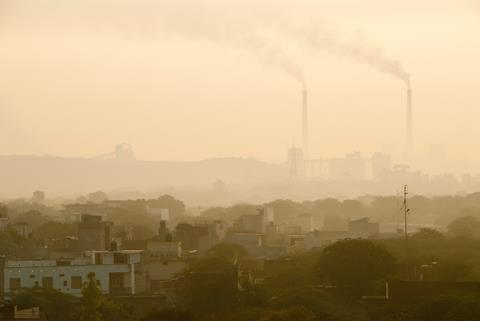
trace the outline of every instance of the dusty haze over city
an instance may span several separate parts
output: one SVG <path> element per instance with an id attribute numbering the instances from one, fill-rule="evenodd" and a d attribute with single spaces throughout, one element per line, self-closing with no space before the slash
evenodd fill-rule
<path id="1" fill-rule="evenodd" d="M 480 321 L 480 147 L 480 0 L 0 0 L 0 321 Z"/>
<path id="2" fill-rule="evenodd" d="M 59 1 L 47 0 L 25 1 L 0 0 L 0 145 L 2 155 L 48 155 L 89 158 L 108 153 L 117 143 L 126 142 L 133 147 L 137 160 L 192 161 L 228 157 L 247 157 L 274 164 L 286 163 L 288 148 L 302 145 L 301 116 L 302 81 L 309 93 L 309 158 L 336 158 L 357 151 L 367 158 L 377 151 L 392 156 L 392 164 L 409 163 L 412 169 L 431 174 L 478 174 L 480 157 L 475 138 L 479 136 L 480 74 L 480 37 L 475 36 L 480 27 L 480 5 L 475 1 L 382 1 L 378 0 L 274 1 L 222 1 L 218 0 L 142 1 Z M 410 75 L 413 96 L 413 153 L 407 162 L 405 156 L 406 79 Z"/>

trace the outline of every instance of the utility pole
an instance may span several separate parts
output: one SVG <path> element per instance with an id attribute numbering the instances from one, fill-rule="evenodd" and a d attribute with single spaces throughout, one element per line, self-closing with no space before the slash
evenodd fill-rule
<path id="1" fill-rule="evenodd" d="M 408 236 L 408 227 L 407 218 L 410 211 L 407 204 L 408 189 L 408 185 L 404 185 L 404 197 L 403 201 L 404 221 L 404 233 L 405 241 L 406 261 L 406 276 L 408 281 L 410 279 L 409 262 L 409 257 Z"/>

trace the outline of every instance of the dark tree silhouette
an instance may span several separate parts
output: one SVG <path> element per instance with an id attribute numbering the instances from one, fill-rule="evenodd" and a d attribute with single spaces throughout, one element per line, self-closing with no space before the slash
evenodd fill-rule
<path id="1" fill-rule="evenodd" d="M 268 312 L 264 317 L 259 320 L 261 321 L 317 321 L 318 319 L 312 311 L 307 309 L 303 307 L 291 307 L 286 309 L 278 311 Z"/>
<path id="2" fill-rule="evenodd" d="M 223 242 L 213 246 L 208 252 L 209 256 L 220 258 L 232 262 L 236 259 L 246 257 L 247 253 L 244 247 L 238 244 L 234 243 Z"/>
<path id="3" fill-rule="evenodd" d="M 103 320 L 102 315 L 100 312 L 100 308 L 102 303 L 102 294 L 100 289 L 97 284 L 96 278 L 94 273 L 88 273 L 88 281 L 86 282 L 82 291 L 82 304 L 80 312 L 80 321 L 99 321 Z"/>
<path id="4" fill-rule="evenodd" d="M 322 277 L 331 282 L 354 297 L 358 297 L 364 294 L 370 285 L 386 277 L 394 271 L 395 263 L 393 256 L 381 246 L 369 240 L 359 239 L 349 239 L 339 241 L 325 248 L 321 256 L 318 266 L 320 274 Z"/>
<path id="5" fill-rule="evenodd" d="M 141 320 L 142 321 L 195 321 L 194 315 L 190 311 L 174 308 L 173 309 L 157 310 L 153 310 L 148 312 Z"/>

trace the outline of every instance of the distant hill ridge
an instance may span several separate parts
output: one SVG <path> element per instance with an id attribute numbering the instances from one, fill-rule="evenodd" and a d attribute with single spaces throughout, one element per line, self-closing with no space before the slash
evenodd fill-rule
<path id="1" fill-rule="evenodd" d="M 223 180 L 228 183 L 261 182 L 283 179 L 287 177 L 287 172 L 283 166 L 264 162 L 251 158 L 215 158 L 199 161 L 125 161 L 114 159 L 105 160 L 90 158 L 74 158 L 51 156 L 33 156 L 5 155 L 0 157 L 0 196 L 9 197 L 16 195 L 28 195 L 33 191 L 39 189 L 51 194 L 62 195 L 90 192 L 96 190 L 108 190 L 122 188 L 130 188 L 141 189 L 172 185 L 201 185 L 212 184 L 217 180 Z"/>

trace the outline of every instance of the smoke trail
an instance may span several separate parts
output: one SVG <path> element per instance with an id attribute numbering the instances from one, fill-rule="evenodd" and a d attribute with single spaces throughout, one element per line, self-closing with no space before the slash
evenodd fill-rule
<path id="1" fill-rule="evenodd" d="M 358 38 L 346 41 L 337 33 L 323 28 L 319 29 L 308 30 L 297 28 L 286 28 L 282 28 L 289 35 L 301 40 L 310 48 L 316 50 L 322 50 L 338 56 L 349 58 L 353 60 L 370 66 L 381 72 L 391 75 L 393 77 L 402 81 L 409 87 L 410 85 L 410 75 L 404 68 L 400 61 L 388 57 L 381 49 L 366 42 L 362 39 Z"/>
<path id="2" fill-rule="evenodd" d="M 281 45 L 270 37 L 261 33 L 259 28 L 261 24 L 231 8 L 231 4 L 223 4 L 222 1 L 216 2 L 189 0 L 165 0 L 161 1 L 153 0 L 93 0 L 71 1 L 43 0 L 27 0 L 23 2 L 12 0 L 0 0 L 0 4 L 9 5 L 11 9 L 2 12 L 11 17 L 12 24 L 29 33 L 33 30 L 40 33 L 43 27 L 49 34 L 64 33 L 71 37 L 70 32 L 85 32 L 89 34 L 126 37 L 136 37 L 156 41 L 163 35 L 173 35 L 178 37 L 203 41 L 230 48 L 234 50 L 247 52 L 255 56 L 263 63 L 282 71 L 305 86 L 302 69 L 293 57 L 289 55 Z"/>
<path id="3" fill-rule="evenodd" d="M 250 34 L 240 37 L 238 43 L 247 50 L 253 53 L 264 62 L 281 70 L 291 76 L 303 86 L 304 90 L 306 87 L 306 83 L 302 68 L 290 57 L 285 52 L 283 48 L 278 44 L 271 44 L 269 39 L 257 33 L 250 33 Z"/>

